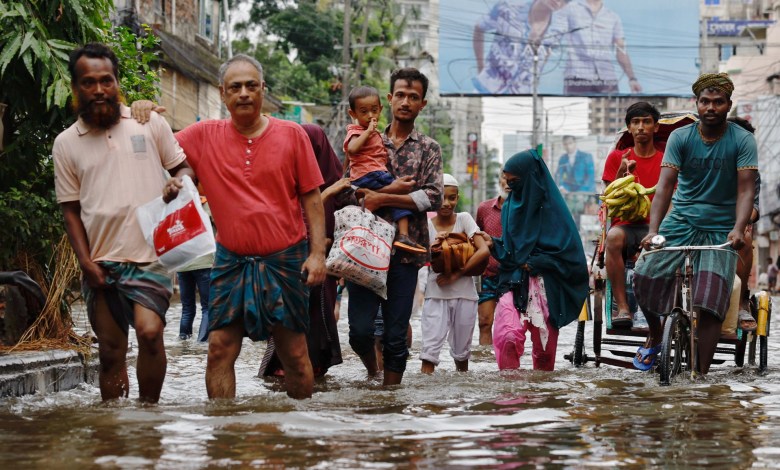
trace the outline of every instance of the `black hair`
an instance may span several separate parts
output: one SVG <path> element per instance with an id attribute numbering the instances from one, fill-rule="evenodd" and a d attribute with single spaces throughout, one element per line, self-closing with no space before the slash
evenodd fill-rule
<path id="1" fill-rule="evenodd" d="M 563 135 L 561 141 L 564 142 L 567 140 L 571 140 L 576 142 L 576 140 L 575 136 L 571 135 Z"/>
<path id="2" fill-rule="evenodd" d="M 755 132 L 755 129 L 751 122 L 745 119 L 740 117 L 733 116 L 727 118 L 727 121 L 730 121 L 746 130 L 752 134 Z"/>
<path id="3" fill-rule="evenodd" d="M 660 118 L 660 113 L 651 103 L 640 101 L 632 104 L 626 109 L 625 122 L 626 126 L 629 126 L 632 119 L 636 117 L 645 117 L 650 116 L 657 124 Z"/>
<path id="4" fill-rule="evenodd" d="M 81 57 L 85 56 L 89 58 L 106 58 L 111 61 L 115 78 L 119 81 L 118 68 L 118 58 L 111 48 L 102 43 L 92 42 L 94 43 L 89 43 L 75 50 L 70 54 L 68 68 L 72 81 L 76 81 L 76 64 Z"/>
<path id="5" fill-rule="evenodd" d="M 353 111 L 355 111 L 355 104 L 357 100 L 362 98 L 375 96 L 379 99 L 379 93 L 377 89 L 373 87 L 367 86 L 359 86 L 354 88 L 350 91 L 348 99 L 350 108 Z"/>
<path id="6" fill-rule="evenodd" d="M 427 93 L 429 82 L 427 77 L 417 69 L 409 67 L 410 68 L 403 68 L 394 70 L 391 75 L 390 80 L 390 89 L 391 95 L 394 91 L 394 87 L 397 80 L 405 80 L 410 84 L 415 81 L 419 81 L 422 86 L 422 98 L 424 99 Z"/>

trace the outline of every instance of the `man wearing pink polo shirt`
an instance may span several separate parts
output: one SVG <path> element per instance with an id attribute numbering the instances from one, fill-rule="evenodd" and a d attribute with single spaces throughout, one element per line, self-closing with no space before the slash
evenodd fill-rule
<path id="1" fill-rule="evenodd" d="M 235 396 L 235 362 L 240 352 L 243 337 L 247 336 L 254 341 L 265 340 L 272 336 L 284 369 L 287 394 L 294 398 L 307 398 L 312 395 L 313 375 L 305 335 L 308 328 L 308 286 L 320 285 L 325 279 L 325 240 L 324 215 L 319 188 L 323 180 L 308 137 L 300 125 L 261 114 L 265 88 L 261 65 L 253 58 L 240 53 L 220 67 L 220 95 L 230 114 L 230 119 L 198 122 L 179 132 L 176 136 L 208 197 L 217 231 L 217 254 L 211 277 L 211 307 L 209 325 L 209 348 L 206 377 L 209 398 L 231 398 Z M 166 200 L 175 198 L 182 183 L 173 177 L 166 185 L 163 195 Z M 311 239 L 307 240 L 301 206 L 308 218 Z"/>
<path id="2" fill-rule="evenodd" d="M 91 43 L 72 52 L 69 67 L 78 120 L 55 138 L 52 154 L 54 163 L 56 196 L 64 215 L 65 228 L 83 274 L 82 290 L 90 322 L 98 338 L 100 366 L 99 381 L 102 400 L 109 400 L 128 396 L 129 386 L 126 356 L 130 324 L 135 328 L 138 344 L 137 377 L 141 402 L 158 402 L 167 364 L 163 340 L 165 317 L 172 291 L 171 277 L 159 263 L 154 250 L 145 241 L 136 218 L 136 208 L 159 196 L 165 182 L 164 169 L 175 175 L 192 174 L 167 122 L 155 113 L 145 126 L 131 118 L 130 109 L 122 104 L 118 80 L 118 59 L 112 50 L 103 44 Z"/>

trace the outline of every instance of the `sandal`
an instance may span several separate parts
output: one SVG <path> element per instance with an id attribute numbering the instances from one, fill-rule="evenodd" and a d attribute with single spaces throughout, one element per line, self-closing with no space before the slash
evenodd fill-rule
<path id="1" fill-rule="evenodd" d="M 426 254 L 427 250 L 420 245 L 415 243 L 407 236 L 399 236 L 397 240 L 393 244 L 393 246 L 404 251 L 417 254 Z"/>
<path id="2" fill-rule="evenodd" d="M 661 343 L 649 348 L 644 347 L 640 347 L 637 351 L 637 356 L 634 357 L 633 362 L 634 367 L 639 370 L 645 371 L 649 370 L 654 366 L 657 359 L 657 356 L 661 349 Z M 653 360 L 649 363 L 644 362 L 649 358 Z"/>
<path id="3" fill-rule="evenodd" d="M 757 322 L 749 312 L 745 310 L 740 310 L 738 314 L 738 321 L 739 327 L 742 331 L 747 332 L 755 332 L 757 327 Z"/>
<path id="4" fill-rule="evenodd" d="M 626 311 L 619 312 L 613 319 L 611 323 L 613 328 L 631 328 L 633 325 L 633 316 L 630 312 Z"/>

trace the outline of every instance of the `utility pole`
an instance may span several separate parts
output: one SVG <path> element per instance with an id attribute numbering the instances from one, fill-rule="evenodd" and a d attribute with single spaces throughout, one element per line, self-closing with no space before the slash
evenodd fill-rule
<path id="1" fill-rule="evenodd" d="M 365 0 L 364 11 L 364 22 L 363 22 L 358 52 L 357 65 L 355 70 L 357 75 L 357 80 L 360 81 L 361 76 L 362 72 L 362 68 L 365 52 L 368 32 L 370 8 L 371 0 Z"/>
<path id="2" fill-rule="evenodd" d="M 351 0 L 344 0 L 344 8 L 342 56 L 342 105 L 347 101 L 350 88 L 350 55 L 351 50 L 350 46 L 351 38 Z"/>
<path id="3" fill-rule="evenodd" d="M 532 80 L 532 135 L 531 142 L 533 150 L 538 148 L 539 142 L 539 135 L 541 124 L 539 105 L 538 89 L 539 75 L 539 61 L 538 46 L 534 45 L 533 50 L 534 55 L 533 57 Z"/>
<path id="4" fill-rule="evenodd" d="M 230 12 L 227 0 L 223 0 L 223 12 L 225 20 L 226 30 L 227 55 L 228 59 L 232 58 L 233 54 L 232 46 L 231 29 L 231 23 Z"/>
<path id="5" fill-rule="evenodd" d="M 339 142 L 344 136 L 345 128 L 349 118 L 347 113 L 348 103 L 348 97 L 350 89 L 351 33 L 351 18 L 352 14 L 351 5 L 351 0 L 344 0 L 343 35 L 341 49 L 342 47 L 341 80 L 341 99 L 336 108 L 335 118 L 328 125 L 328 137 L 331 142 Z"/>

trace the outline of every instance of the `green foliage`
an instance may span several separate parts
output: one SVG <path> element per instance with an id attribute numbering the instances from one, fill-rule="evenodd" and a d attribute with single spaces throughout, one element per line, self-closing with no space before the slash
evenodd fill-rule
<path id="1" fill-rule="evenodd" d="M 8 269 L 19 250 L 35 255 L 42 266 L 48 260 L 54 241 L 59 239 L 63 231 L 60 212 L 54 197 L 53 166 L 50 156 L 54 138 L 73 122 L 74 116 L 66 109 L 70 98 L 70 78 L 67 66 L 69 53 L 79 45 L 94 41 L 102 41 L 113 47 L 120 59 L 120 78 L 125 96 L 153 98 L 158 95 L 158 78 L 152 67 L 157 56 L 149 48 L 157 46 L 156 37 L 135 38 L 128 30 L 111 31 L 106 20 L 112 6 L 112 0 L 93 0 L 86 2 L 79 0 L 5 0 L 0 3 L 0 102 L 8 105 L 3 117 L 5 146 L 0 158 L 0 269 Z"/>
<path id="2" fill-rule="evenodd" d="M 267 84 L 269 91 L 279 98 L 307 102 L 323 103 L 329 101 L 328 82 L 320 80 L 311 73 L 307 66 L 299 61 L 291 61 L 286 53 L 270 44 L 265 43 L 256 45 L 251 44 L 246 38 L 233 43 L 234 53 L 245 53 L 254 57 L 264 65 L 264 78 Z"/>
<path id="3" fill-rule="evenodd" d="M 149 25 L 141 25 L 145 34 L 137 36 L 128 28 L 123 26 L 115 28 L 106 38 L 106 43 L 113 49 L 117 56 L 120 64 L 120 85 L 125 99 L 129 103 L 142 99 L 157 100 L 160 92 L 160 77 L 157 65 L 159 54 L 160 38 L 154 35 Z"/>
<path id="4" fill-rule="evenodd" d="M 234 50 L 253 55 L 264 64 L 266 80 L 273 94 L 286 98 L 321 104 L 335 104 L 341 100 L 342 60 L 343 10 L 332 6 L 330 1 L 304 0 L 293 1 L 257 0 L 252 3 L 249 21 L 238 25 L 236 31 L 242 39 L 233 43 Z M 406 46 L 397 44 L 406 18 L 398 13 L 398 6 L 392 0 L 371 0 L 369 10 L 365 8 L 365 1 L 353 0 L 351 63 L 350 67 L 351 87 L 360 84 L 373 86 L 382 92 L 387 91 L 389 71 L 398 66 L 398 60 L 405 54 Z M 259 28 L 267 36 L 256 44 L 245 38 L 252 28 Z M 382 45 L 360 48 L 363 26 L 367 19 L 366 44 L 382 43 Z"/>

